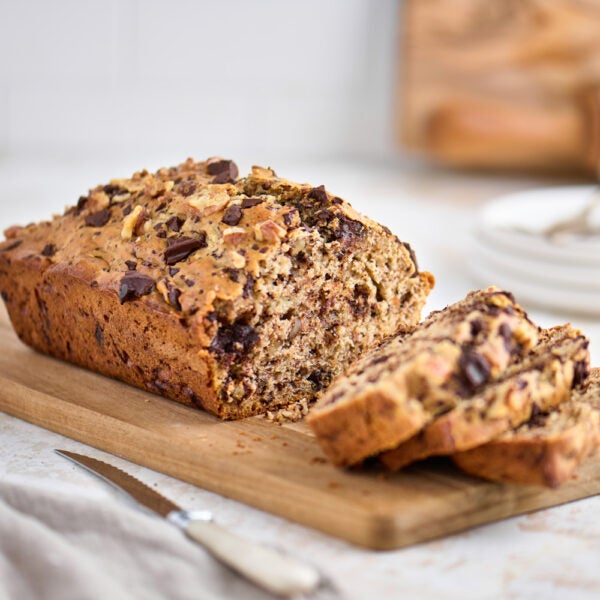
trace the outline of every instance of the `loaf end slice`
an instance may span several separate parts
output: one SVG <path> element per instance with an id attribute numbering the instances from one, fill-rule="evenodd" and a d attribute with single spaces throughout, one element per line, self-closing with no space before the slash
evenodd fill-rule
<path id="1" fill-rule="evenodd" d="M 542 330 L 539 341 L 522 359 L 510 365 L 498 380 L 489 384 L 479 393 L 460 400 L 455 408 L 437 418 L 414 436 L 393 450 L 383 453 L 379 458 L 389 470 L 398 470 L 413 462 L 432 456 L 449 455 L 481 445 L 528 420 L 532 414 L 548 410 L 567 400 L 573 387 L 581 384 L 589 372 L 589 342 L 578 329 L 565 325 Z"/>
<path id="2" fill-rule="evenodd" d="M 467 473 L 490 480 L 556 487 L 572 478 L 578 466 L 600 446 L 600 369 L 594 367 L 587 382 L 572 394 L 571 400 L 550 411 L 536 412 L 528 422 L 479 447 L 452 456 L 455 464 Z"/>
<path id="3" fill-rule="evenodd" d="M 470 293 L 465 299 L 431 315 L 411 333 L 391 338 L 372 351 L 332 383 L 308 415 L 307 420 L 327 456 L 338 466 L 355 464 L 368 457 L 393 448 L 412 436 L 437 416 L 455 407 L 460 398 L 472 395 L 477 390 L 500 375 L 511 361 L 527 352 L 537 342 L 539 331 L 509 294 L 494 287 Z"/>
<path id="4" fill-rule="evenodd" d="M 217 158 L 201 162 L 190 161 L 152 173 L 145 171 L 96 187 L 52 221 L 9 229 L 0 248 L 0 289 L 15 329 L 23 341 L 39 350 L 178 401 L 207 410 L 223 418 L 239 418 L 309 401 L 362 352 L 396 332 L 414 327 L 433 283 L 431 274 L 419 271 L 412 249 L 384 227 L 354 211 L 348 203 L 321 187 L 294 183 L 278 177 L 272 170 L 255 167 L 247 177 L 239 178 L 234 162 Z"/>

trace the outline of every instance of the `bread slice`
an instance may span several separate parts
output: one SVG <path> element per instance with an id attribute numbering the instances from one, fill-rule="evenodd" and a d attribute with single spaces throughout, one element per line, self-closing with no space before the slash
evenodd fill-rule
<path id="1" fill-rule="evenodd" d="M 463 300 L 432 314 L 410 334 L 393 337 L 368 354 L 330 385 L 306 419 L 328 457 L 337 465 L 352 465 L 370 456 L 395 447 L 412 436 L 440 414 L 454 408 L 461 398 L 469 396 L 500 376 L 510 362 L 525 354 L 537 343 L 539 330 L 528 318 L 509 293 L 492 288 L 472 292 Z"/>
<path id="2" fill-rule="evenodd" d="M 145 170 L 94 188 L 53 220 L 6 230 L 7 241 L 0 243 L 0 290 L 15 329 L 24 342 L 41 351 L 226 418 L 239 418 L 309 401 L 360 354 L 399 330 L 415 327 L 434 279 L 429 273 L 419 271 L 413 251 L 385 227 L 356 212 L 348 203 L 319 186 L 289 182 L 268 169 L 254 167 L 249 175 L 241 178 L 233 161 L 215 158 L 202 162 L 190 161 L 152 173 Z"/>
<path id="3" fill-rule="evenodd" d="M 504 434 L 484 445 L 452 456 L 455 464 L 468 473 L 491 480 L 556 487 L 571 478 L 578 466 L 600 446 L 600 369 L 594 367 L 587 382 L 573 393 L 570 401 L 549 412 L 536 412 L 528 422 L 515 429 Z"/>
<path id="4" fill-rule="evenodd" d="M 460 400 L 455 408 L 437 418 L 418 433 L 395 449 L 381 454 L 380 460 L 389 470 L 397 470 L 413 462 L 435 455 L 449 455 L 481 445 L 528 420 L 533 412 L 546 411 L 568 399 L 572 387 L 581 383 L 589 371 L 589 342 L 578 329 L 566 325 L 543 330 L 538 344 L 522 359 L 510 365 L 498 381 L 489 384 L 479 393 Z"/>

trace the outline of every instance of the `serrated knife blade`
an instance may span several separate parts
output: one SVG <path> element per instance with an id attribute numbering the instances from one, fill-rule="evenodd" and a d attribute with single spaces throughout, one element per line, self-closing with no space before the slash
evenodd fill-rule
<path id="1" fill-rule="evenodd" d="M 56 450 L 55 452 L 125 493 L 141 505 L 164 518 L 184 531 L 188 537 L 204 546 L 213 556 L 252 582 L 273 594 L 283 597 L 289 597 L 315 592 L 319 587 L 330 587 L 316 568 L 279 552 L 275 549 L 260 545 L 221 527 L 212 521 L 212 515 L 207 511 L 186 511 L 131 475 L 110 464 L 94 458 L 65 450 Z"/>

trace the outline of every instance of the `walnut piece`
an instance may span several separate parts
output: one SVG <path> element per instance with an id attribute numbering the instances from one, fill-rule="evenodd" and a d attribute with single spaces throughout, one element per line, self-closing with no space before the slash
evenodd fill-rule
<path id="1" fill-rule="evenodd" d="M 265 241 L 269 243 L 275 243 L 280 241 L 286 235 L 287 231 L 282 227 L 270 219 L 255 225 L 254 228 L 254 234 L 257 241 L 261 242 Z"/>
<path id="2" fill-rule="evenodd" d="M 246 233 L 245 229 L 241 227 L 228 227 L 223 230 L 223 238 L 225 243 L 233 246 L 237 246 L 241 241 L 244 237 Z"/>
<path id="3" fill-rule="evenodd" d="M 134 234 L 137 236 L 143 232 L 144 225 L 149 218 L 147 210 L 142 205 L 137 205 L 130 214 L 125 217 L 121 233 L 121 238 L 124 240 L 131 240 Z"/>

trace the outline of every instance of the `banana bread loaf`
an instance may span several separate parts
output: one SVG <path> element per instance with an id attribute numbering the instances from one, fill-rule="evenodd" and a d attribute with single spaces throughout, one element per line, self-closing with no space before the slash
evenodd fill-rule
<path id="1" fill-rule="evenodd" d="M 414 435 L 439 415 L 450 411 L 465 397 L 469 397 L 500 376 L 511 361 L 515 361 L 537 343 L 539 330 L 516 303 L 510 294 L 492 287 L 470 293 L 464 300 L 432 314 L 411 333 L 391 338 L 372 351 L 333 382 L 310 412 L 307 419 L 325 453 L 334 464 L 341 466 L 355 464 L 368 457 L 394 448 Z"/>
<path id="2" fill-rule="evenodd" d="M 484 387 L 483 391 L 458 401 L 456 407 L 440 416 L 414 436 L 395 449 L 381 455 L 380 460 L 389 470 L 397 470 L 415 461 L 437 455 L 449 455 L 481 445 L 528 420 L 534 412 L 547 411 L 569 399 L 571 389 L 584 381 L 589 371 L 589 342 L 578 329 L 565 325 L 542 330 L 538 344 L 521 360 L 512 363 L 498 380 Z"/>
<path id="3" fill-rule="evenodd" d="M 47 222 L 6 230 L 6 241 L 0 244 L 0 290 L 17 333 L 24 342 L 41 351 L 226 418 L 240 418 L 311 398 L 364 351 L 396 332 L 414 328 L 433 283 L 432 275 L 418 270 L 413 251 L 386 228 L 357 213 L 346 202 L 320 187 L 293 183 L 277 177 L 272 170 L 255 167 L 249 176 L 240 179 L 234 162 L 217 158 L 202 162 L 189 161 L 151 174 L 145 170 L 94 188 L 63 214 Z"/>
<path id="4" fill-rule="evenodd" d="M 553 410 L 545 412 L 536 411 L 529 421 L 516 429 L 509 431 L 486 444 L 452 456 L 455 464 L 468 473 L 491 480 L 541 485 L 555 487 L 570 479 L 579 465 L 600 446 L 600 369 L 594 368 L 585 384 L 573 392 L 571 399 Z"/>

